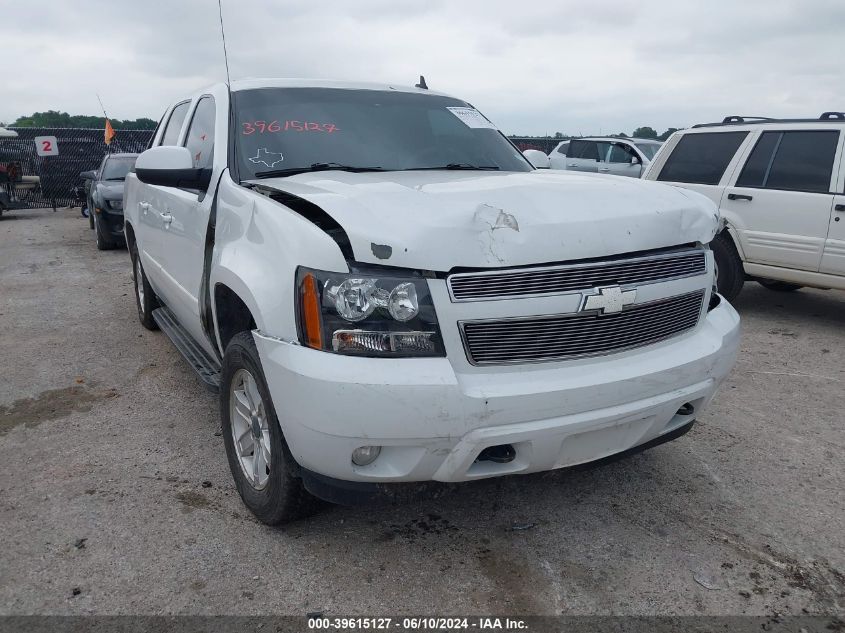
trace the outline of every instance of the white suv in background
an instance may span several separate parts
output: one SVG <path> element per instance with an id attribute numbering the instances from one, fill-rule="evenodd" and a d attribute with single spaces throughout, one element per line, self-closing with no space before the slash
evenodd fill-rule
<path id="1" fill-rule="evenodd" d="M 726 227 L 711 244 L 718 264 L 718 291 L 730 300 L 738 295 L 745 279 L 753 279 L 772 290 L 789 291 L 805 286 L 845 289 L 845 161 L 843 157 L 845 113 L 826 112 L 817 119 L 784 120 L 731 116 L 716 124 L 703 124 L 677 132 L 669 138 L 642 178 L 673 184 L 702 193 L 719 205 Z"/>
<path id="2" fill-rule="evenodd" d="M 549 155 L 550 168 L 555 169 L 595 173 L 602 173 L 639 178 L 662 145 L 659 141 L 635 138 L 596 137 L 567 140 L 559 143 Z"/>

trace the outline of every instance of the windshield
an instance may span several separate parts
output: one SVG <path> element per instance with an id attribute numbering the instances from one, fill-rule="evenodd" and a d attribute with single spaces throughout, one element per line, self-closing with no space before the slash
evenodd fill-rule
<path id="1" fill-rule="evenodd" d="M 650 162 L 654 156 L 662 144 L 663 143 L 659 143 L 637 142 L 635 144 Z"/>
<path id="2" fill-rule="evenodd" d="M 312 167 L 393 170 L 448 168 L 466 169 L 477 168 L 507 171 L 531 171 L 531 167 L 514 146 L 485 118 L 465 102 L 442 96 L 390 91 L 317 88 L 267 88 L 234 92 L 233 98 L 236 126 L 234 133 L 240 180 L 248 180 L 266 172 L 308 170 Z"/>
<path id="3" fill-rule="evenodd" d="M 107 160 L 103 168 L 102 180 L 124 180 L 135 163 L 136 157 L 115 157 Z"/>

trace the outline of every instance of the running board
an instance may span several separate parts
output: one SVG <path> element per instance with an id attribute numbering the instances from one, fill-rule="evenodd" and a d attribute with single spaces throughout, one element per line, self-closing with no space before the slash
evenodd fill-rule
<path id="1" fill-rule="evenodd" d="M 177 349 L 184 357 L 197 374 L 206 388 L 215 393 L 219 392 L 221 366 L 218 361 L 210 357 L 205 350 L 201 348 L 191 336 L 176 320 L 172 312 L 166 307 L 160 307 L 152 312 L 153 318 L 163 333 L 165 333 Z"/>

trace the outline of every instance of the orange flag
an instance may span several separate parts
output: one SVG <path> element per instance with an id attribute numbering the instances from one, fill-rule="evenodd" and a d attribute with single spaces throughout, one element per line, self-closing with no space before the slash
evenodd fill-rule
<path id="1" fill-rule="evenodd" d="M 105 129 L 104 140 L 106 145 L 110 145 L 112 141 L 116 134 L 116 133 L 108 119 L 106 119 L 105 125 Z"/>

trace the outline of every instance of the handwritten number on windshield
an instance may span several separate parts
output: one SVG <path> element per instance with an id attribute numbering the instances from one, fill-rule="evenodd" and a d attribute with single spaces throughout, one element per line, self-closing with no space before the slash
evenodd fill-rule
<path id="1" fill-rule="evenodd" d="M 256 133 L 262 134 L 267 133 L 275 133 L 288 131 L 305 132 L 315 132 L 332 133 L 340 130 L 334 123 L 321 123 L 293 120 L 288 120 L 281 122 L 275 120 L 270 122 L 259 120 L 260 121 L 242 122 L 242 135 L 250 135 Z"/>

